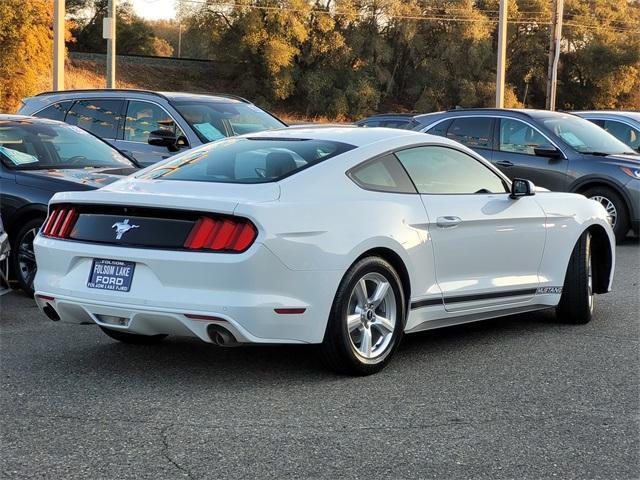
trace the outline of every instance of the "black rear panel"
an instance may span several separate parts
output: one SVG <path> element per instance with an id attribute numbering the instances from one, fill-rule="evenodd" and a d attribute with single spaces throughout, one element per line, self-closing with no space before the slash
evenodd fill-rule
<path id="1" fill-rule="evenodd" d="M 77 209 L 79 216 L 68 239 L 88 242 L 135 247 L 182 249 L 191 229 L 202 214 L 195 212 L 149 208 L 100 206 L 94 205 L 72 205 Z"/>

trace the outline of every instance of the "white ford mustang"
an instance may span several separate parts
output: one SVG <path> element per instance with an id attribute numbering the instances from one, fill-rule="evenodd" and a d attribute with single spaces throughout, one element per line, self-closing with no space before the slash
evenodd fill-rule
<path id="1" fill-rule="evenodd" d="M 38 267 L 35 283 L 37 304 L 50 319 L 78 323 L 97 323 L 108 336 L 128 343 L 154 343 L 169 335 L 191 335 L 218 345 L 274 343 L 319 344 L 330 367 L 353 374 L 370 374 L 385 366 L 405 333 L 554 307 L 561 322 L 586 323 L 593 317 L 595 294 L 609 291 L 614 269 L 614 238 L 603 206 L 580 195 L 537 191 L 529 181 L 511 181 L 470 149 L 441 137 L 394 129 L 337 127 L 315 127 L 272 131 L 219 141 L 181 154 L 96 191 L 59 193 L 52 198 L 49 216 L 34 243 Z"/>

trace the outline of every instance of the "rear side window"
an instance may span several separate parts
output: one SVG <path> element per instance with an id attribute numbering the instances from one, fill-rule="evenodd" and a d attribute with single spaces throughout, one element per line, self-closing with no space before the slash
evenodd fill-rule
<path id="1" fill-rule="evenodd" d="M 604 129 L 607 131 L 619 140 L 636 150 L 640 147 L 640 131 L 624 123 L 610 120 L 606 120 L 604 123 Z"/>
<path id="2" fill-rule="evenodd" d="M 391 120 L 387 121 L 383 121 L 382 126 L 390 128 L 396 128 L 403 129 L 407 128 L 408 124 L 410 123 L 409 121 L 399 120 Z"/>
<path id="3" fill-rule="evenodd" d="M 448 128 L 451 123 L 451 120 L 446 120 L 444 121 L 439 123 L 427 131 L 426 133 L 439 136 L 445 136 Z"/>
<path id="4" fill-rule="evenodd" d="M 64 121 L 66 115 L 68 110 L 73 102 L 71 101 L 66 101 L 53 104 L 37 113 L 33 115 L 37 117 L 60 121 Z"/>
<path id="5" fill-rule="evenodd" d="M 120 113 L 122 108 L 123 102 L 120 100 L 80 100 L 75 103 L 67 115 L 66 122 L 72 125 L 75 125 L 94 134 L 99 137 L 109 139 L 116 139 L 118 127 L 121 117 Z"/>
<path id="6" fill-rule="evenodd" d="M 454 119 L 447 131 L 446 137 L 461 143 L 472 148 L 491 148 L 491 142 L 493 122 L 491 118 L 485 117 L 474 117 L 470 118 L 464 118 Z"/>
<path id="7" fill-rule="evenodd" d="M 373 159 L 355 167 L 348 172 L 348 176 L 360 187 L 369 190 L 396 193 L 417 193 L 406 172 L 394 155 L 385 155 L 385 156 Z"/>
<path id="8" fill-rule="evenodd" d="M 277 181 L 320 162 L 348 151 L 356 147 L 343 143 L 319 140 L 282 138 L 258 138 L 244 137 L 227 139 L 211 143 L 205 147 L 178 155 L 170 161 L 162 163 L 139 177 L 145 179 L 154 179 L 196 181 L 219 183 L 238 183 L 251 184 Z"/>

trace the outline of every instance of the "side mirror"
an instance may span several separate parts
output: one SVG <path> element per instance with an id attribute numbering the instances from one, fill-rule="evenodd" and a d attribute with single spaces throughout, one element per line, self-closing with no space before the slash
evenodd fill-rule
<path id="1" fill-rule="evenodd" d="M 179 150 L 178 138 L 173 132 L 169 130 L 160 129 L 150 132 L 148 139 L 148 144 L 156 146 L 161 146 L 166 147 L 169 151 L 174 152 Z"/>
<path id="2" fill-rule="evenodd" d="M 533 182 L 529 180 L 517 178 L 512 181 L 511 188 L 510 198 L 515 199 L 520 197 L 529 196 L 535 195 L 535 186 Z"/>
<path id="3" fill-rule="evenodd" d="M 548 147 L 538 147 L 534 148 L 534 152 L 536 156 L 555 158 L 562 158 L 562 152 L 558 149 L 549 145 Z"/>

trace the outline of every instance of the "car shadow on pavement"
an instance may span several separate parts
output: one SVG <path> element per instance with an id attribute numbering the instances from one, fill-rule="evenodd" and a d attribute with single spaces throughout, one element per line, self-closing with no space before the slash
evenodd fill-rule
<path id="1" fill-rule="evenodd" d="M 99 374 L 102 379 L 128 377 L 131 382 L 148 382 L 156 378 L 197 385 L 228 384 L 246 383 L 248 377 L 259 384 L 286 378 L 288 382 L 333 381 L 346 378 L 326 370 L 321 360 L 317 346 L 307 345 L 218 347 L 185 337 L 170 337 L 160 344 L 152 346 L 127 345 L 113 341 L 105 336 L 94 325 L 74 326 L 60 324 L 56 326 L 61 336 L 72 332 L 77 341 L 65 344 L 63 348 L 47 351 L 33 357 L 33 368 L 38 368 L 38 363 L 56 363 L 63 369 L 72 371 L 74 376 L 92 376 Z M 507 339 L 557 328 L 569 327 L 556 324 L 552 310 L 502 318 L 406 335 L 391 364 L 381 374 L 388 372 L 402 373 L 413 368 L 414 362 L 427 363 L 437 370 L 439 360 L 456 351 L 462 355 L 467 348 L 489 343 L 499 343 Z"/>

